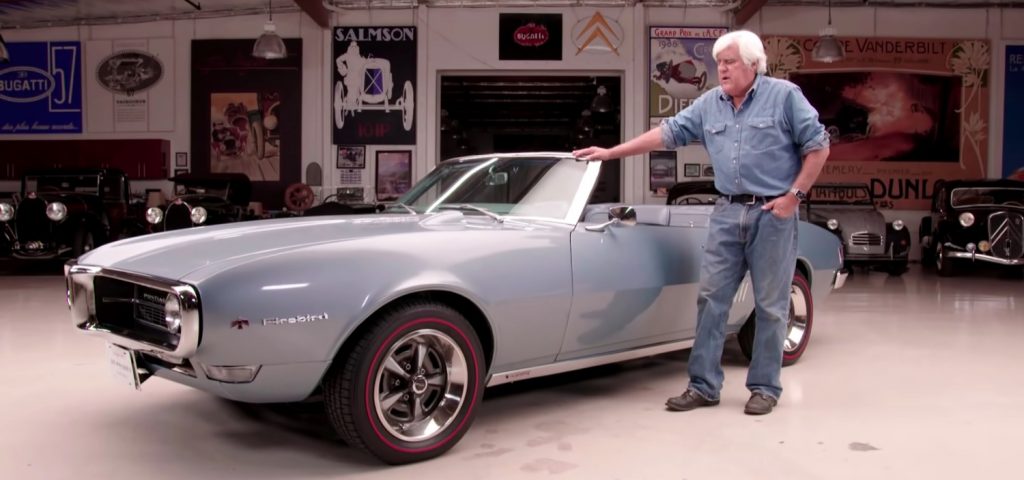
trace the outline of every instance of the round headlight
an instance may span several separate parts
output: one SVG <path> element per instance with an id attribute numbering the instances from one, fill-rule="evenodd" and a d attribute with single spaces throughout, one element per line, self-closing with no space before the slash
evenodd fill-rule
<path id="1" fill-rule="evenodd" d="M 969 227 L 974 224 L 975 218 L 973 214 L 969 212 L 964 212 L 959 216 L 959 220 L 960 224 L 964 227 Z"/>
<path id="2" fill-rule="evenodd" d="M 839 227 L 839 223 L 837 219 L 832 218 L 828 220 L 826 224 L 829 229 L 832 230 L 837 230 Z"/>
<path id="3" fill-rule="evenodd" d="M 167 329 L 171 332 L 176 334 L 180 332 L 182 317 L 182 311 L 181 304 L 177 295 L 173 294 L 168 294 L 165 301 L 165 322 Z"/>
<path id="4" fill-rule="evenodd" d="M 5 222 L 9 221 L 14 218 L 15 209 L 10 204 L 4 203 L 0 203 L 0 222 Z"/>
<path id="5" fill-rule="evenodd" d="M 902 230 L 905 226 L 904 222 L 898 219 L 894 221 L 893 220 L 892 225 L 894 230 L 898 231 Z"/>
<path id="6" fill-rule="evenodd" d="M 49 219 L 56 222 L 62 221 L 67 215 L 67 207 L 63 203 L 55 201 L 47 205 L 46 210 L 46 214 Z"/>
<path id="7" fill-rule="evenodd" d="M 152 207 L 147 209 L 145 216 L 147 221 L 151 224 L 157 224 L 161 222 L 163 218 L 163 214 L 162 210 L 156 207 Z"/>
<path id="8" fill-rule="evenodd" d="M 200 206 L 192 208 L 190 216 L 193 224 L 203 224 L 207 220 L 208 214 L 205 208 Z"/>

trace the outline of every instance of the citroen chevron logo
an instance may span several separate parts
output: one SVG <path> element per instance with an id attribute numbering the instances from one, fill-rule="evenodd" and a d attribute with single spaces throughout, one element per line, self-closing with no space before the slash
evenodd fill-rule
<path id="1" fill-rule="evenodd" d="M 598 11 L 588 19 L 581 20 L 574 26 L 572 34 L 574 43 L 577 47 L 576 56 L 584 51 L 609 52 L 619 55 L 618 49 L 622 44 L 624 35 L 621 26 L 614 20 L 609 21 Z"/>

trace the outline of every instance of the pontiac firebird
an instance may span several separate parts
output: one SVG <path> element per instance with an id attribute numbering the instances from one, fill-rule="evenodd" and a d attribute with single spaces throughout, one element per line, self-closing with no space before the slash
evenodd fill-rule
<path id="1" fill-rule="evenodd" d="M 100 247 L 66 264 L 67 298 L 75 328 L 107 342 L 112 366 L 134 387 L 154 375 L 241 402 L 292 402 L 320 394 L 332 425 L 346 442 L 395 465 L 436 457 L 455 445 L 471 425 L 485 387 L 689 348 L 695 333 L 700 259 L 712 206 L 589 204 L 602 163 L 580 161 L 565 153 L 521 153 L 460 157 L 443 162 L 396 202 L 378 214 L 275 219 L 194 228 L 127 239 Z M 840 241 L 822 228 L 800 221 L 798 262 L 793 280 L 784 364 L 796 362 L 807 349 L 814 317 L 812 298 L 820 301 L 845 281 Z M 752 285 L 746 277 L 738 288 L 727 326 L 749 357 L 754 330 Z"/>

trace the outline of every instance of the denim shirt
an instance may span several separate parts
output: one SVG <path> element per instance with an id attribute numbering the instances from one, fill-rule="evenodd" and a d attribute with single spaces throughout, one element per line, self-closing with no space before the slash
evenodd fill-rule
<path id="1" fill-rule="evenodd" d="M 687 108 L 661 122 L 662 140 L 667 149 L 674 149 L 695 142 L 702 142 L 707 150 L 714 169 L 715 186 L 721 193 L 729 195 L 746 194 L 773 196 L 784 194 L 790 190 L 801 168 L 803 155 L 829 146 L 829 137 L 818 118 L 818 113 L 804 96 L 798 86 L 788 81 L 757 74 L 753 87 L 739 109 L 734 108 L 731 97 L 723 92 L 720 86 L 706 92 Z"/>

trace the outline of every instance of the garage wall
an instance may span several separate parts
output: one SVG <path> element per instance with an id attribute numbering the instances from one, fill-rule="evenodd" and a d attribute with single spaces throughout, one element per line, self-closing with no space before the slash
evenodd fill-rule
<path id="1" fill-rule="evenodd" d="M 623 77 L 623 138 L 629 138 L 649 129 L 646 108 L 646 25 L 729 26 L 730 16 L 716 8 L 647 8 L 638 6 L 600 9 L 605 17 L 618 21 L 627 36 L 620 55 L 577 54 L 568 36 L 577 19 L 592 15 L 594 8 L 418 8 L 402 10 L 347 10 L 333 15 L 335 25 L 414 25 L 418 27 L 419 103 L 416 110 L 418 129 L 414 158 L 414 180 L 423 176 L 433 166 L 438 146 L 437 132 L 439 77 L 441 73 L 477 73 L 498 70 L 557 74 L 582 72 L 618 75 Z M 1002 133 L 1003 50 L 1006 41 L 1024 39 L 1024 30 L 1010 26 L 1024 24 L 1024 9 L 970 9 L 833 7 L 833 24 L 841 35 L 990 39 L 992 50 L 988 176 L 998 176 L 1001 171 Z M 8 41 L 79 40 L 83 42 L 120 39 L 174 39 L 173 111 L 165 113 L 173 118 L 172 130 L 145 132 L 95 132 L 87 121 L 84 135 L 46 135 L 45 139 L 163 138 L 170 140 L 173 152 L 189 150 L 190 39 L 257 38 L 266 17 L 258 16 L 153 22 L 144 24 L 87 26 L 3 31 Z M 303 38 L 303 164 L 318 163 L 324 166 L 324 187 L 332 187 L 340 183 L 333 167 L 334 148 L 330 143 L 330 80 L 332 60 L 329 30 L 322 29 L 302 13 L 274 14 L 278 32 L 286 38 Z M 564 20 L 563 62 L 498 61 L 498 12 L 562 13 Z M 766 7 L 742 27 L 764 34 L 816 35 L 826 22 L 827 9 L 807 7 Z M 646 163 L 635 157 L 623 165 L 623 199 L 629 202 L 660 203 L 664 199 L 648 196 Z M 886 216 L 903 218 L 915 233 L 922 212 L 887 211 Z M 372 188 L 372 162 L 368 161 L 363 183 Z M 139 183 L 136 188 L 168 187 L 161 182 Z M 3 136 L 7 139 L 44 140 L 41 136 Z M 369 146 L 366 159 L 373 159 L 375 150 L 389 146 Z M 699 162 L 704 152 L 683 153 Z M 0 190 L 17 189 L 4 181 Z"/>

